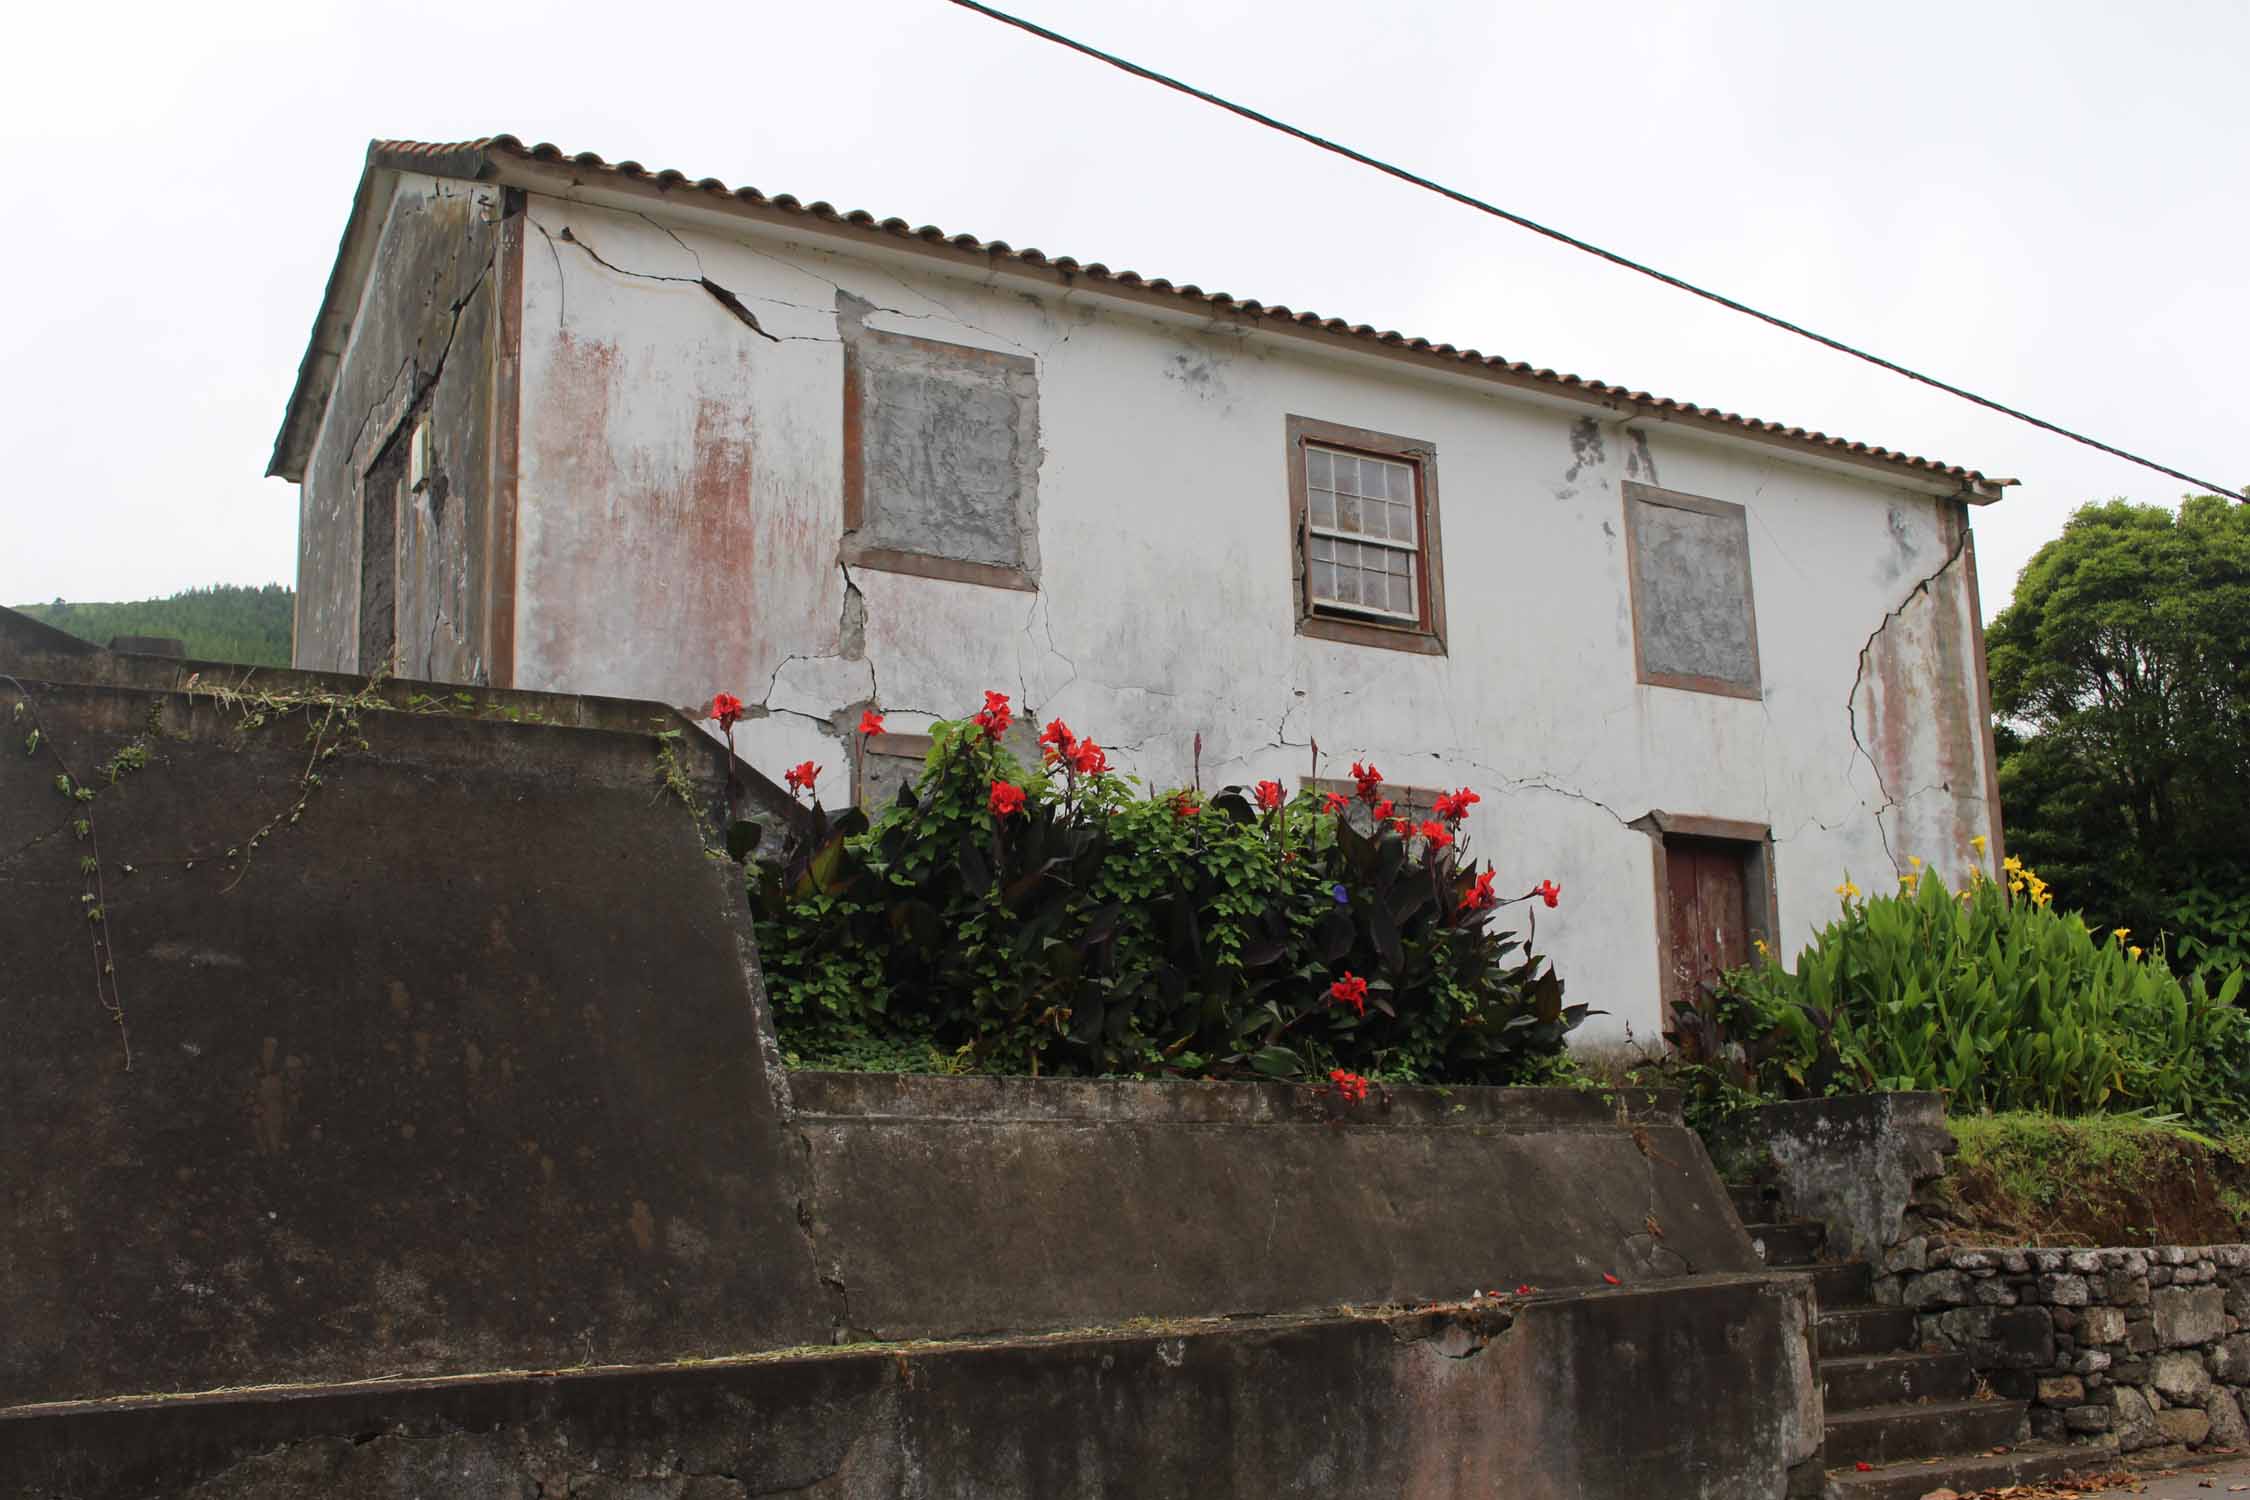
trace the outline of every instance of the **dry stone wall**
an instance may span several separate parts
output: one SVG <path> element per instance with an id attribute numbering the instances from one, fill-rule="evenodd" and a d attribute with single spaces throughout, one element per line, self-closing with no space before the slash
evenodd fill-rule
<path id="1" fill-rule="evenodd" d="M 1877 1267 L 1876 1297 L 1915 1311 L 1922 1345 L 1963 1351 L 1998 1394 L 2031 1399 L 2034 1436 L 2091 1440 L 2113 1435 L 2126 1453 L 2161 1446 L 2250 1448 L 2243 1410 L 2250 1364 L 2250 1245 L 2105 1249 L 1975 1248 L 1942 1245 L 1917 1234 L 1890 1248 Z"/>

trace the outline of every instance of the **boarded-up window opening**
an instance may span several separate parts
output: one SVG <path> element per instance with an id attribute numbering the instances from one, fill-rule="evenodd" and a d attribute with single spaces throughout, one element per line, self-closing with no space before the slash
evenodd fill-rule
<path id="1" fill-rule="evenodd" d="M 917 782 L 934 741 L 926 734 L 883 733 L 866 736 L 855 764 L 854 801 L 872 814 L 895 803 L 900 786 Z"/>
<path id="2" fill-rule="evenodd" d="M 1641 683 L 1754 699 L 1762 692 L 1745 507 L 1626 481 L 1623 487 L 1637 676 Z"/>

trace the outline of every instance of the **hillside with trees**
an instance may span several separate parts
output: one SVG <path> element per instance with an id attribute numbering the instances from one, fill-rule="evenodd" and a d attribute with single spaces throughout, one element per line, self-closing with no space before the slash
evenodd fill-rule
<path id="1" fill-rule="evenodd" d="M 2161 941 L 2179 965 L 2223 973 L 2250 964 L 2250 509 L 2207 495 L 2187 498 L 2178 510 L 2119 501 L 2082 507 L 2027 566 L 1987 636 L 2000 754 L 2000 785 L 2008 847 L 2051 880 L 2059 903 L 2083 909 L 2097 928 L 2126 927 L 2141 941 Z"/>
<path id="2" fill-rule="evenodd" d="M 255 587 L 222 584 L 183 591 L 166 598 L 123 602 L 70 602 L 58 598 L 47 604 L 18 606 L 23 613 L 96 644 L 106 645 L 113 637 L 128 635 L 167 637 L 183 640 L 188 658 L 282 667 L 290 664 L 294 591 L 278 583 Z"/>

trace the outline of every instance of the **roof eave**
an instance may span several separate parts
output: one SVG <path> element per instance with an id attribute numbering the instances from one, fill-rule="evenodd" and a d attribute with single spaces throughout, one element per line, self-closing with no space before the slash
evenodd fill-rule
<path id="1" fill-rule="evenodd" d="M 402 152 L 371 139 L 353 203 L 270 458 L 266 474 L 300 484 L 344 353 L 348 346 L 389 207 L 402 172 L 413 171 L 433 176 L 477 180 L 492 175 L 494 159 L 481 142 L 430 154 Z"/>

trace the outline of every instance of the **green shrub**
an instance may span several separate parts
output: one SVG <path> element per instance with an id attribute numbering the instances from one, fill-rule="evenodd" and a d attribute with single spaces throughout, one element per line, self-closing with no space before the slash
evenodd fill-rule
<path id="1" fill-rule="evenodd" d="M 2234 1003 L 2244 983 L 2237 973 L 2212 993 L 2199 975 L 2182 984 L 2161 959 L 2132 945 L 2124 929 L 2097 937 L 2077 914 L 2054 910 L 2042 881 L 2011 858 L 2005 883 L 1976 876 L 1960 891 L 1910 876 L 1899 893 L 1863 900 L 1846 881 L 1842 913 L 1798 957 L 1793 974 L 1770 959 L 1731 976 L 1719 1020 L 1735 1036 L 1749 1038 L 1739 1057 L 1762 1091 L 1783 1094 L 1871 1089 L 1942 1089 L 1956 1111 L 2030 1110 L 2061 1114 L 2147 1109 L 2205 1120 L 2232 1120 L 2250 1114 L 2250 1020 Z"/>
<path id="2" fill-rule="evenodd" d="M 857 809 L 829 821 L 815 806 L 810 834 L 753 866 L 750 883 L 759 946 L 784 1048 L 801 1064 L 841 1065 L 892 1054 L 986 1072 L 1115 1075 L 1179 1074 L 1317 1080 L 1339 1072 L 1395 1081 L 1507 1083 L 1541 1075 L 1588 1008 L 1563 1005 L 1561 982 L 1527 942 L 1491 924 L 1499 907 L 1556 895 L 1552 885 L 1503 901 L 1469 859 L 1460 826 L 1472 794 L 1446 800 L 1439 819 L 1412 828 L 1380 800 L 1380 772 L 1358 766 L 1364 813 L 1310 790 L 1288 798 L 1279 784 L 1142 794 L 1135 779 L 1109 772 L 1102 750 L 1055 721 L 1042 737 L 1044 765 L 1026 768 L 998 742 L 1010 710 L 997 693 L 974 719 L 933 725 L 933 746 L 920 779 L 870 823 Z M 793 787 L 810 783 L 810 765 L 792 772 Z"/>

